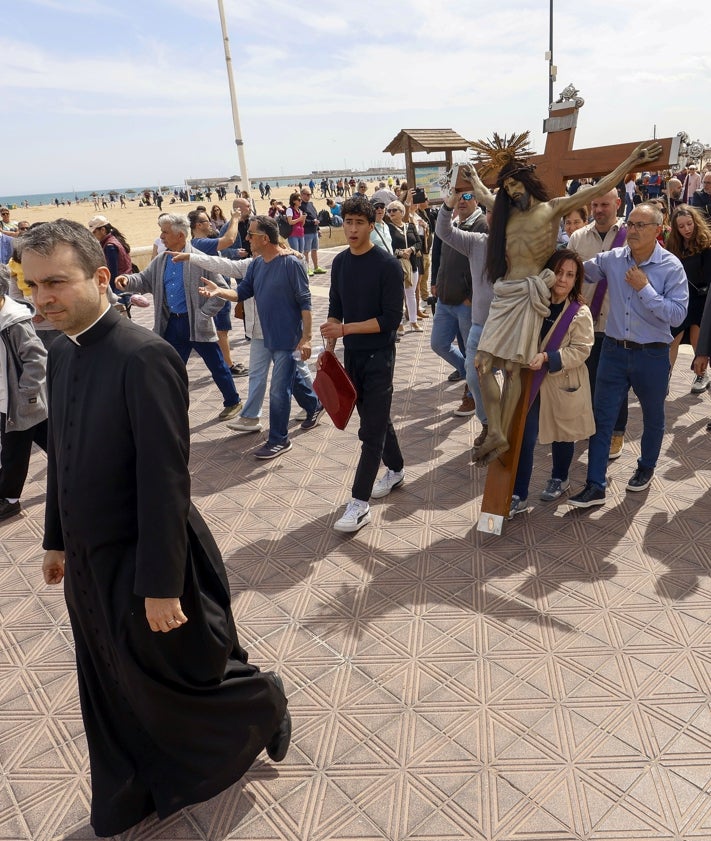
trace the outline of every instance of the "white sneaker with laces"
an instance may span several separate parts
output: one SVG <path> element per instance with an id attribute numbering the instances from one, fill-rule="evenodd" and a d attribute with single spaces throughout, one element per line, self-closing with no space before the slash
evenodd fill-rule
<path id="1" fill-rule="evenodd" d="M 334 530 L 344 533 L 351 533 L 356 532 L 371 521 L 370 510 L 368 503 L 363 501 L 352 498 L 348 503 L 344 513 L 334 524 Z"/>
<path id="2" fill-rule="evenodd" d="M 381 498 L 388 495 L 394 489 L 402 485 L 404 481 L 404 469 L 400 471 L 394 471 L 388 468 L 383 476 L 375 482 L 371 494 L 371 498 Z"/>

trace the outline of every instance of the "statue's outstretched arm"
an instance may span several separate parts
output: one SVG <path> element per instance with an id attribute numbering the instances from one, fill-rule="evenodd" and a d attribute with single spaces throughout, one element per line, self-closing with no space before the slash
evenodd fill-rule
<path id="1" fill-rule="evenodd" d="M 654 142 L 647 146 L 643 143 L 638 145 L 626 159 L 608 175 L 600 179 L 595 185 L 584 192 L 584 201 L 589 204 L 592 199 L 606 194 L 622 181 L 628 172 L 642 170 L 646 168 L 661 155 L 662 147 L 660 143 Z M 581 195 L 575 194 L 572 196 L 568 196 L 553 200 L 558 215 L 562 216 L 580 206 Z"/>

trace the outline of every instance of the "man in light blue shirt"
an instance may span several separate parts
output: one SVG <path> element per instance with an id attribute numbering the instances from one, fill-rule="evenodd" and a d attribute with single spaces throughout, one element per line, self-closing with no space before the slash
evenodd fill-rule
<path id="1" fill-rule="evenodd" d="M 688 303 L 688 288 L 685 272 L 679 260 L 660 246 L 657 239 L 662 230 L 662 213 L 655 204 L 642 203 L 631 212 L 628 223 L 627 245 L 604 252 L 585 262 L 586 282 L 608 282 L 610 307 L 597 375 L 594 403 L 596 431 L 589 442 L 587 482 L 583 490 L 568 500 L 574 507 L 590 507 L 604 504 L 609 448 L 614 425 L 620 405 L 630 386 L 638 397 L 643 415 L 643 430 L 638 467 L 626 486 L 629 491 L 644 491 L 651 482 L 661 447 L 665 426 L 664 405 L 670 369 L 669 348 L 672 339 L 670 327 L 681 324 L 686 314 Z"/>

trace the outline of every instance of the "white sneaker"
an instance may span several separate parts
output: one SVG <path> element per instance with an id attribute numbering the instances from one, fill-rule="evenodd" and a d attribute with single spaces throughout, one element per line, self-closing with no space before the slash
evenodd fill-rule
<path id="1" fill-rule="evenodd" d="M 700 394 L 709 388 L 711 382 L 708 371 L 702 375 L 696 376 L 690 390 L 692 394 Z"/>
<path id="2" fill-rule="evenodd" d="M 351 499 L 347 505 L 344 513 L 341 518 L 334 523 L 334 530 L 344 533 L 349 533 L 356 532 L 371 521 L 370 510 L 368 503 L 360 500 Z"/>
<path id="3" fill-rule="evenodd" d="M 404 481 L 404 469 L 396 472 L 388 468 L 382 478 L 376 481 L 371 492 L 371 498 L 381 498 L 388 495 L 394 489 L 402 485 Z"/>
<path id="4" fill-rule="evenodd" d="M 263 428 L 259 418 L 252 418 L 240 417 L 236 420 L 228 423 L 225 425 L 231 430 L 241 432 L 259 432 Z"/>

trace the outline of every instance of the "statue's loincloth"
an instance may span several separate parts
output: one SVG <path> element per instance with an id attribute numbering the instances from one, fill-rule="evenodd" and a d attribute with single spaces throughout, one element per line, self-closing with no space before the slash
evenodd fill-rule
<path id="1" fill-rule="evenodd" d="M 555 274 L 549 269 L 543 269 L 541 273 L 519 280 L 497 280 L 494 284 L 494 296 L 477 349 L 503 360 L 510 360 L 526 366 L 538 351 L 540 335 L 543 319 L 549 313 L 550 301 L 550 288 L 555 284 Z"/>

